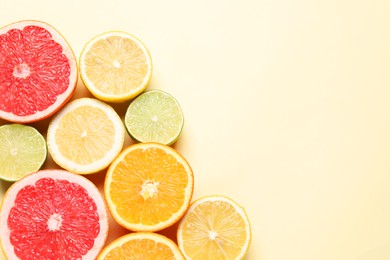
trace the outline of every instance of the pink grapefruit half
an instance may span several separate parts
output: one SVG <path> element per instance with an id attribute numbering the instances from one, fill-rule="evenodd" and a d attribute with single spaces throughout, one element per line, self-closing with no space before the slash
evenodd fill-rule
<path id="1" fill-rule="evenodd" d="M 54 259 L 95 259 L 103 247 L 107 238 L 108 226 L 107 211 L 102 197 L 95 185 L 85 177 L 62 170 L 42 170 L 26 176 L 13 184 L 5 194 L 0 213 L 0 235 L 1 245 L 8 259 L 43 259 L 47 260 Z"/>
<path id="2" fill-rule="evenodd" d="M 49 24 L 38 21 L 21 21 L 6 26 L 0 29 L 0 118 L 13 122 L 20 123 L 28 123 L 38 121 L 48 117 L 54 113 L 64 105 L 71 97 L 76 87 L 78 76 L 77 62 L 74 54 L 70 46 L 61 34 Z"/>

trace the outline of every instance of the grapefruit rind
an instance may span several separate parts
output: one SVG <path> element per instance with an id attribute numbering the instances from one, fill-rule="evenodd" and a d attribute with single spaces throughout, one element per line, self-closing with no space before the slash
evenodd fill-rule
<path id="1" fill-rule="evenodd" d="M 100 228 L 99 232 L 94 241 L 94 245 L 82 259 L 93 259 L 97 256 L 104 246 L 108 235 L 108 213 L 103 199 L 98 189 L 91 181 L 84 177 L 64 170 L 42 170 L 29 174 L 11 185 L 6 192 L 3 199 L 0 210 L 0 243 L 4 253 L 10 259 L 19 259 L 15 254 L 13 246 L 10 241 L 10 236 L 11 232 L 8 227 L 8 217 L 14 204 L 13 204 L 20 190 L 29 185 L 34 185 L 39 180 L 43 178 L 50 178 L 54 180 L 65 180 L 79 184 L 81 186 L 88 191 L 89 196 L 91 197 L 96 204 Z"/>
<path id="2" fill-rule="evenodd" d="M 174 149 L 169 146 L 156 143 L 139 143 L 130 146 L 123 150 L 108 168 L 104 183 L 104 197 L 111 215 L 117 223 L 128 230 L 140 232 L 152 232 L 159 231 L 175 224 L 185 213 L 190 205 L 191 200 L 194 188 L 194 179 L 193 172 L 189 164 L 184 157 L 183 157 Z M 185 199 L 180 209 L 176 212 L 167 220 L 153 225 L 149 225 L 141 223 L 136 223 L 130 222 L 123 218 L 117 211 L 116 206 L 111 197 L 111 187 L 113 171 L 115 171 L 116 165 L 123 163 L 124 159 L 130 152 L 138 149 L 145 150 L 151 148 L 161 149 L 168 154 L 172 155 L 185 169 L 188 175 L 188 183 L 184 195 Z"/>
<path id="3" fill-rule="evenodd" d="M 109 31 L 96 36 L 87 42 L 82 51 L 79 59 L 79 63 L 80 77 L 82 81 L 86 87 L 92 94 L 92 95 L 101 100 L 108 102 L 119 103 L 130 100 L 138 95 L 143 92 L 150 81 L 152 76 L 152 59 L 149 51 L 141 40 L 135 36 L 126 32 L 120 31 Z M 137 87 L 131 90 L 126 93 L 121 93 L 111 94 L 103 91 L 97 87 L 93 80 L 87 75 L 86 68 L 85 60 L 87 55 L 91 48 L 96 42 L 109 38 L 110 37 L 121 37 L 129 39 L 135 43 L 142 51 L 145 56 L 148 69 L 146 74 L 143 79 L 142 83 Z M 104 73 L 103 69 L 101 73 Z"/>
<path id="4" fill-rule="evenodd" d="M 63 106 L 69 101 L 75 91 L 78 79 L 78 72 L 77 61 L 73 51 L 69 44 L 59 31 L 58 31 L 53 27 L 49 24 L 41 21 L 33 20 L 25 20 L 13 23 L 0 28 L 0 35 L 7 33 L 10 29 L 22 29 L 27 26 L 36 26 L 41 27 L 45 29 L 51 33 L 52 39 L 61 45 L 63 50 L 63 53 L 68 59 L 71 70 L 70 71 L 68 88 L 61 94 L 56 96 L 56 102 L 43 111 L 39 111 L 33 114 L 25 116 L 18 116 L 10 112 L 0 110 L 0 118 L 6 120 L 10 122 L 19 123 L 30 123 L 39 121 L 49 117 L 59 110 Z"/>

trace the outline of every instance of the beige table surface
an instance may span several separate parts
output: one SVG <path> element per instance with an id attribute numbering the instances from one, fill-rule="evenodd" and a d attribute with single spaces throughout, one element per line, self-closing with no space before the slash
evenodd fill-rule
<path id="1" fill-rule="evenodd" d="M 191 164 L 195 175 L 194 199 L 211 194 L 221 194 L 231 197 L 246 208 L 252 224 L 253 240 L 246 260 L 390 260 L 390 2 L 385 0 L 360 1 L 338 0 L 319 1 L 307 0 L 202 0 L 130 1 L 74 0 L 60 1 L 0 0 L 0 26 L 23 19 L 35 19 L 49 22 L 66 37 L 78 57 L 85 42 L 96 35 L 109 30 L 122 30 L 136 35 L 147 45 L 153 58 L 154 72 L 149 88 L 159 88 L 172 94 L 180 103 L 185 115 L 185 129 L 175 147 Z M 127 232 L 112 223 L 108 241 Z M 80 80 L 74 98 L 90 96 Z M 89 177 L 101 188 L 104 171 Z M 34 125 L 45 134 L 49 119 Z M 1 197 L 8 186 L 7 182 L 0 182 Z M 54 162 L 49 158 L 44 168 L 56 168 Z M 114 106 L 122 114 L 128 103 Z M 174 238 L 174 228 L 162 233 Z M 133 142 L 127 137 L 126 146 Z"/>

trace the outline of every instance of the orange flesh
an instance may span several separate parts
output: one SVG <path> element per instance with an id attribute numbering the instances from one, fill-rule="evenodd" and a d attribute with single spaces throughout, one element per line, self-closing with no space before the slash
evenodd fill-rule
<path id="1" fill-rule="evenodd" d="M 171 249 L 166 245 L 162 243 L 157 242 L 150 239 L 136 239 L 128 241 L 119 247 L 113 249 L 106 255 L 104 259 L 106 260 L 129 259 L 130 256 L 132 260 L 133 259 L 142 259 L 146 260 L 151 259 L 149 260 L 162 259 L 175 259 L 174 255 Z"/>
<path id="2" fill-rule="evenodd" d="M 113 182 L 111 182 L 110 195 L 118 213 L 123 219 L 131 223 L 139 223 L 145 225 L 154 225 L 167 220 L 172 217 L 172 215 L 180 210 L 185 200 L 185 190 L 188 184 L 188 176 L 186 171 L 182 164 L 178 163 L 175 157 L 160 149 L 150 148 L 145 150 L 137 149 L 128 154 L 123 161 L 117 164 L 112 176 Z"/>

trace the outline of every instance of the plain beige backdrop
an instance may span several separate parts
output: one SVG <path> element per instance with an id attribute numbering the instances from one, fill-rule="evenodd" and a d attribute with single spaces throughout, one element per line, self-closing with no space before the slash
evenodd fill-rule
<path id="1" fill-rule="evenodd" d="M 153 58 L 154 72 L 149 88 L 159 88 L 172 94 L 180 103 L 185 115 L 185 129 L 175 148 L 191 163 L 195 176 L 194 198 L 212 194 L 222 194 L 232 198 L 245 207 L 252 224 L 253 238 L 247 260 L 390 260 L 390 2 L 386 0 L 236 0 L 199 0 L 131 1 L 73 0 L 61 1 L 0 0 L 0 26 L 24 19 L 36 19 L 50 23 L 66 37 L 78 57 L 89 38 L 109 30 L 122 30 L 136 35 L 147 45 Z M 88 94 L 80 81 L 74 99 Z M 114 225 L 109 240 L 126 232 Z M 93 180 L 100 186 L 103 173 L 99 173 Z M 35 125 L 43 132 L 48 121 Z M 49 157 L 46 168 L 56 167 Z M 0 182 L 2 192 L 9 186 L 4 182 Z M 122 113 L 127 104 L 115 107 Z"/>

